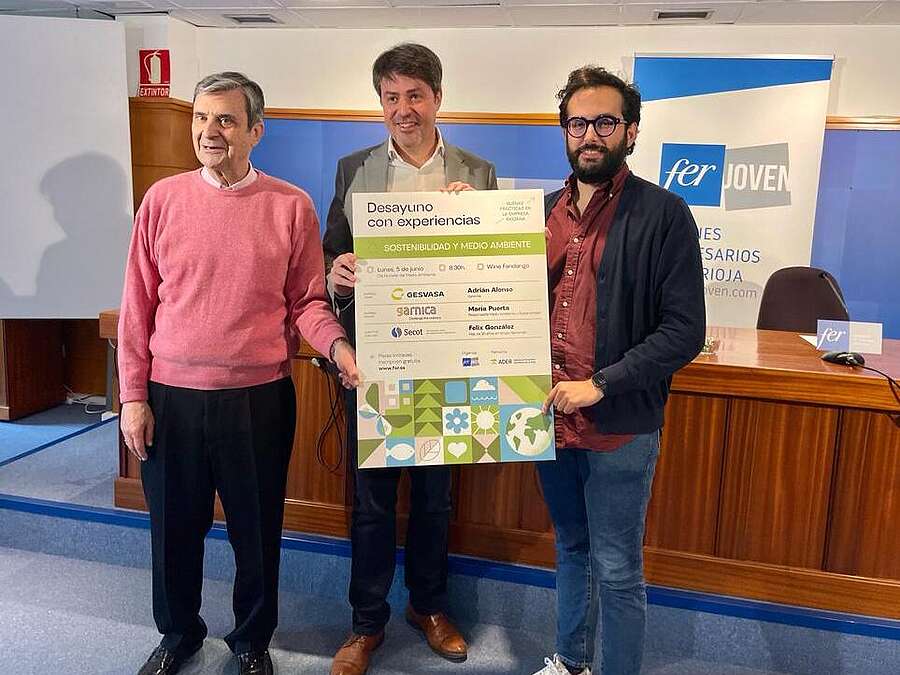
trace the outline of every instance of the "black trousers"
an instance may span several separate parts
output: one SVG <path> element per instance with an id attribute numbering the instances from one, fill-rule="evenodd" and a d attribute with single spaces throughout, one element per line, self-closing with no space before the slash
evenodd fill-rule
<path id="1" fill-rule="evenodd" d="M 206 628 L 199 616 L 203 575 L 204 539 L 213 522 L 214 495 L 217 491 L 225 512 L 228 536 L 235 555 L 236 569 L 233 597 L 235 628 L 224 640 L 235 654 L 267 647 L 277 624 L 280 548 L 287 472 L 293 441 L 296 412 L 295 392 L 290 377 L 262 385 L 238 389 L 203 391 L 150 383 L 149 402 L 155 418 L 154 442 L 141 466 L 143 487 L 151 520 L 153 615 L 166 647 L 172 649 L 183 643 L 194 643 L 206 637 Z"/>
<path id="2" fill-rule="evenodd" d="M 401 470 L 396 468 L 359 469 L 357 463 L 356 392 L 349 392 L 345 398 L 348 414 L 348 447 L 355 475 L 355 486 L 351 524 L 352 561 L 349 597 L 353 610 L 353 632 L 372 636 L 384 628 L 390 616 L 390 607 L 386 600 L 394 578 L 396 558 L 396 503 Z M 451 510 L 451 468 L 443 466 L 408 468 L 411 486 L 411 502 L 405 550 L 405 581 L 412 607 L 421 615 L 446 611 L 448 570 L 447 565 L 449 526 Z"/>

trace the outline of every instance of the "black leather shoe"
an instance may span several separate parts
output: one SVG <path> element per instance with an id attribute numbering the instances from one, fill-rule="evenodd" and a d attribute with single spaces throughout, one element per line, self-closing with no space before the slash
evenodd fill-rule
<path id="1" fill-rule="evenodd" d="M 181 666 L 197 652 L 203 646 L 201 641 L 185 648 L 180 648 L 171 650 L 161 646 L 157 647 L 151 654 L 147 661 L 138 672 L 138 675 L 174 675 L 180 670 Z"/>
<path id="2" fill-rule="evenodd" d="M 252 651 L 236 655 L 240 666 L 239 671 L 240 675 L 273 675 L 274 671 L 273 666 L 268 650 L 262 651 Z"/>

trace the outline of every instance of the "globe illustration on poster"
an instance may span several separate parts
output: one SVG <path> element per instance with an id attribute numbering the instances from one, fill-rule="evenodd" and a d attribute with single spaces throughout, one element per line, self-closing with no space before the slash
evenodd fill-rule
<path id="1" fill-rule="evenodd" d="M 505 436 L 508 443 L 516 452 L 524 456 L 539 456 L 549 449 L 551 441 L 549 430 L 549 420 L 542 413 L 540 409 L 534 408 L 521 408 L 513 413 L 509 418 L 505 431 Z"/>

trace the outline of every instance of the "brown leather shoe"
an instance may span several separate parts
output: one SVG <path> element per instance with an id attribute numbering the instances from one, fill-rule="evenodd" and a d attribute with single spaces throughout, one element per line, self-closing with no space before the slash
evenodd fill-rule
<path id="1" fill-rule="evenodd" d="M 330 675 L 363 675 L 367 671 L 371 654 L 384 642 L 384 630 L 377 634 L 369 636 L 352 633 L 334 656 Z"/>
<path id="2" fill-rule="evenodd" d="M 428 615 L 420 615 L 408 604 L 406 610 L 406 619 L 410 625 L 424 633 L 429 645 L 434 652 L 446 659 L 460 662 L 467 659 L 467 644 L 462 636 L 445 614 L 439 613 Z"/>

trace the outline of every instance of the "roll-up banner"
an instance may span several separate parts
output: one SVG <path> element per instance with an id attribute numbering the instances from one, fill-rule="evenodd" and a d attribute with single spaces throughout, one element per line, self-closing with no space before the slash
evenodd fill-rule
<path id="1" fill-rule="evenodd" d="M 704 271 L 708 321 L 709 325 L 755 327 L 762 291 L 771 273 L 783 267 L 809 264 L 833 56 L 652 55 L 635 56 L 634 79 L 643 97 L 642 117 L 635 153 L 628 161 L 634 172 L 682 196 L 691 209 L 698 227 Z"/>

